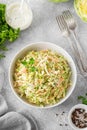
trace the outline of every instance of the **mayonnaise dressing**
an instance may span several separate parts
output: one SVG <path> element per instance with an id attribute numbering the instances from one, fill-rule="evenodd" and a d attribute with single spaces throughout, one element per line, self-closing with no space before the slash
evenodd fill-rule
<path id="1" fill-rule="evenodd" d="M 14 3 L 7 5 L 6 12 L 6 20 L 8 24 L 12 27 L 16 29 L 19 28 L 21 29 L 19 30 L 23 30 L 29 27 L 32 21 L 32 16 L 33 18 L 32 13 L 32 12 L 29 6 L 24 2 L 21 8 L 21 3 L 19 2 L 14 2 Z"/>

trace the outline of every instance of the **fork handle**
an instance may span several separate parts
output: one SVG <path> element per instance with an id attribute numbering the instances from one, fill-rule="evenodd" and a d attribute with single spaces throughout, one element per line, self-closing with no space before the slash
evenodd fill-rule
<path id="1" fill-rule="evenodd" d="M 77 52 L 77 50 L 74 44 L 73 43 L 73 42 L 70 36 L 67 37 L 69 43 L 70 43 L 72 51 L 74 55 L 74 57 L 76 61 L 78 67 L 81 73 L 83 72 L 82 66 L 81 63 L 79 56 Z"/>
<path id="2" fill-rule="evenodd" d="M 87 70 L 87 59 L 85 54 L 82 48 L 76 35 L 75 30 L 73 30 L 72 33 L 74 38 L 77 51 L 78 54 L 80 59 L 83 70 L 85 73 Z"/>
<path id="3" fill-rule="evenodd" d="M 67 37 L 67 39 L 71 46 L 72 52 L 73 52 L 76 63 L 79 69 L 81 74 L 83 75 L 81 76 L 87 77 L 87 72 L 84 71 L 83 68 L 81 61 L 81 58 L 80 60 L 79 55 L 77 50 L 76 43 L 75 45 L 70 36 L 70 35 Z"/>

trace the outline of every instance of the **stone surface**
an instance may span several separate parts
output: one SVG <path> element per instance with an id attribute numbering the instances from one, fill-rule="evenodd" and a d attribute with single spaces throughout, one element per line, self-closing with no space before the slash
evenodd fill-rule
<path id="1" fill-rule="evenodd" d="M 13 43 L 7 45 L 9 49 L 10 50 L 5 53 L 6 57 L 0 61 L 0 63 L 3 67 L 5 71 L 5 80 L 3 88 L 1 93 L 4 97 L 6 100 L 9 107 L 9 111 L 13 110 L 15 111 L 19 111 L 23 109 L 25 109 L 34 116 L 38 124 L 39 128 L 39 130 L 72 130 L 72 128 L 68 125 L 67 127 L 68 122 L 67 121 L 67 114 L 71 107 L 78 103 L 79 103 L 77 99 L 78 95 L 82 94 L 84 95 L 85 94 L 87 90 L 85 78 L 84 80 L 83 77 L 79 75 L 78 76 L 76 87 L 74 91 L 67 101 L 66 101 L 62 104 L 59 106 L 50 109 L 40 110 L 42 109 L 37 109 L 30 107 L 26 106 L 21 102 L 17 99 L 11 90 L 8 77 L 9 69 L 10 64 L 13 58 L 18 51 L 27 45 L 33 42 L 42 41 L 47 41 L 52 42 L 63 47 L 73 58 L 73 55 L 69 44 L 66 39 L 62 37 L 57 24 L 55 17 L 63 11 L 63 10 L 70 9 L 70 10 L 74 15 L 77 21 L 78 26 L 77 31 L 79 38 L 85 51 L 86 51 L 87 45 L 86 43 L 87 39 L 87 24 L 82 22 L 78 16 L 76 14 L 73 5 L 73 0 L 68 1 L 70 2 L 64 3 L 56 4 L 48 2 L 48 0 L 30 0 L 30 5 L 32 9 L 33 13 L 33 21 L 31 27 L 24 31 L 22 31 L 19 39 Z M 3 2 L 5 0 L 0 0 L 0 2 Z"/>

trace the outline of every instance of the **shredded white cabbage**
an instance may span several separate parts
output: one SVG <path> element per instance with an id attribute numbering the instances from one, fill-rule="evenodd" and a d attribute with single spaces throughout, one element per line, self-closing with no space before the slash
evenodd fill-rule
<path id="1" fill-rule="evenodd" d="M 60 99 L 64 98 L 66 95 L 67 90 L 70 86 L 71 82 L 70 83 L 71 74 L 71 70 L 69 64 L 68 64 L 66 59 L 61 55 L 57 53 L 50 50 L 43 50 L 39 51 L 31 51 L 26 54 L 23 58 L 17 60 L 14 73 L 14 87 L 19 96 L 26 100 L 28 102 L 36 105 L 41 106 L 51 105 L 56 103 L 60 101 Z"/>

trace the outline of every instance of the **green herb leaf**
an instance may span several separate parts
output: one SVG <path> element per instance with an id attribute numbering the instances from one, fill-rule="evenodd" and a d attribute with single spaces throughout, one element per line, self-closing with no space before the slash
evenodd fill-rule
<path id="1" fill-rule="evenodd" d="M 20 62 L 25 66 L 27 66 L 27 62 L 25 61 Z"/>
<path id="2" fill-rule="evenodd" d="M 87 99 L 85 97 L 82 101 L 83 104 L 87 105 Z"/>
<path id="3" fill-rule="evenodd" d="M 22 61 L 21 63 L 26 66 L 29 64 L 33 65 L 34 63 L 34 59 L 32 58 L 30 58 L 29 62 L 27 61 Z M 32 66 L 32 68 L 33 68 L 33 67 Z"/>
<path id="4" fill-rule="evenodd" d="M 35 64 L 33 63 L 35 62 L 33 58 L 30 58 L 29 63 L 29 64 L 33 65 L 31 64 Z"/>
<path id="5" fill-rule="evenodd" d="M 33 65 L 30 69 L 30 71 L 35 72 L 36 70 L 36 69 Z"/>
<path id="6" fill-rule="evenodd" d="M 84 97 L 82 96 L 78 96 L 79 101 L 80 99 L 84 99 Z"/>
<path id="7" fill-rule="evenodd" d="M 0 21 L 4 22 L 5 20 L 5 13 L 6 5 L 4 4 L 0 4 Z"/>
<path id="8" fill-rule="evenodd" d="M 0 50 L 7 51 L 8 50 L 6 46 L 4 45 L 0 45 Z"/>
<path id="9" fill-rule="evenodd" d="M 78 96 L 78 99 L 82 101 L 83 104 L 87 105 L 87 98 L 86 98 L 82 96 Z"/>
<path id="10" fill-rule="evenodd" d="M 4 58 L 5 57 L 4 54 L 0 54 L 0 59 Z"/>
<path id="11" fill-rule="evenodd" d="M 19 36 L 20 29 L 15 29 L 9 28 L 8 35 L 8 40 L 11 42 L 15 41 Z"/>

